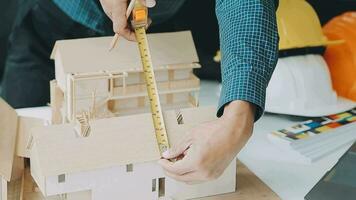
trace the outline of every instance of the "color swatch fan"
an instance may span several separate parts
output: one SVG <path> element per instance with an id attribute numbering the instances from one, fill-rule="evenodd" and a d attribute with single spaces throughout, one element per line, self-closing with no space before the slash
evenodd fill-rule
<path id="1" fill-rule="evenodd" d="M 268 134 L 269 140 L 284 150 L 287 150 L 286 153 L 293 157 L 296 162 L 310 163 L 320 159 L 323 157 L 328 155 L 337 149 L 355 140 L 356 140 L 356 107 L 354 109 L 338 114 L 315 118 L 303 122 L 290 127 L 278 130 Z"/>

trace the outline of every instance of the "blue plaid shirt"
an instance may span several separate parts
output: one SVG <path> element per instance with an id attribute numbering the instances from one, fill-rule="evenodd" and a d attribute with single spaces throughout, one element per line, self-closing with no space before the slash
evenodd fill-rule
<path id="1" fill-rule="evenodd" d="M 276 11 L 278 2 L 277 0 L 216 0 L 216 13 L 219 24 L 222 61 L 222 89 L 218 109 L 218 116 L 222 116 L 224 106 L 230 102 L 236 100 L 243 100 L 257 105 L 256 120 L 263 114 L 265 99 L 266 88 L 270 79 L 278 58 L 278 36 L 275 11 Z M 105 24 L 104 22 L 107 18 L 101 8 L 97 0 L 77 0 L 73 1 L 63 0 L 53 0 L 58 6 L 74 20 L 82 24 L 99 32 L 105 32 Z M 179 8 L 183 1 L 181 0 L 156 0 L 166 2 L 166 7 L 162 6 L 154 9 L 159 13 L 160 9 L 167 18 L 170 13 L 166 11 Z M 154 16 L 157 12 L 151 12 Z"/>

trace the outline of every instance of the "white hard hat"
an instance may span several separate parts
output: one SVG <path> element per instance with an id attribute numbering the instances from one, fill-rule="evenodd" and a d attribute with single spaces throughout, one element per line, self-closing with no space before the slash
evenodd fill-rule
<path id="1" fill-rule="evenodd" d="M 336 92 L 333 90 L 329 71 L 327 65 L 322 56 L 318 55 L 304 55 L 302 56 L 297 56 L 282 58 L 279 59 L 277 65 L 267 88 L 266 101 L 266 110 L 267 112 L 292 115 L 314 117 L 334 114 L 346 111 L 355 107 L 356 106 L 356 102 L 337 96 Z"/>

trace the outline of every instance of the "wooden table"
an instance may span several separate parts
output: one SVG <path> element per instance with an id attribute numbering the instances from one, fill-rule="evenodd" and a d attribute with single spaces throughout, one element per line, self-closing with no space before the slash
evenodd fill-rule
<path id="1" fill-rule="evenodd" d="M 199 200 L 279 200 L 280 198 L 265 184 L 254 174 L 242 163 L 238 160 L 237 167 L 237 185 L 236 192 L 227 194 L 208 197 L 203 198 L 199 198 Z"/>
<path id="2" fill-rule="evenodd" d="M 280 199 L 275 193 L 254 174 L 243 164 L 239 160 L 237 166 L 238 171 L 237 180 L 237 187 L 236 192 L 227 194 L 208 197 L 203 198 L 199 198 L 199 200 L 276 200 Z M 32 179 L 29 169 L 26 169 L 24 174 L 24 183 L 22 184 L 17 181 L 10 185 L 11 191 L 18 193 L 18 192 L 22 190 L 21 194 L 10 194 L 9 197 L 13 197 L 7 200 L 48 200 L 43 197 L 38 188 Z M 60 198 L 53 197 L 48 199 L 53 200 L 60 200 Z M 21 189 L 17 187 L 24 187 Z"/>

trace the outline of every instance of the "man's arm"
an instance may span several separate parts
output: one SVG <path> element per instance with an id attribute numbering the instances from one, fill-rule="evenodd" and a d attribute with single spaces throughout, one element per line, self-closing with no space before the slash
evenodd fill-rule
<path id="1" fill-rule="evenodd" d="M 218 116 L 222 115 L 224 110 L 224 106 L 230 102 L 236 100 L 241 100 L 249 102 L 257 106 L 255 120 L 256 120 L 262 115 L 264 108 L 266 88 L 278 59 L 278 36 L 275 13 L 277 5 L 277 2 L 273 0 L 217 0 L 216 7 L 216 12 L 219 24 L 222 56 L 222 88 L 219 105 Z"/>
<path id="2" fill-rule="evenodd" d="M 222 89 L 218 112 L 219 119 L 199 126 L 186 135 L 180 143 L 169 150 L 163 155 L 165 159 L 161 159 L 159 163 L 164 169 L 167 175 L 177 180 L 189 183 L 194 183 L 214 179 L 220 176 L 231 161 L 246 143 L 251 135 L 253 127 L 253 122 L 259 118 L 263 113 L 266 88 L 276 63 L 278 56 L 278 38 L 275 14 L 277 3 L 272 0 L 217 0 L 216 7 L 216 11 L 219 23 L 222 58 Z M 175 162 L 171 162 L 167 160 L 183 154 L 183 159 Z"/>

